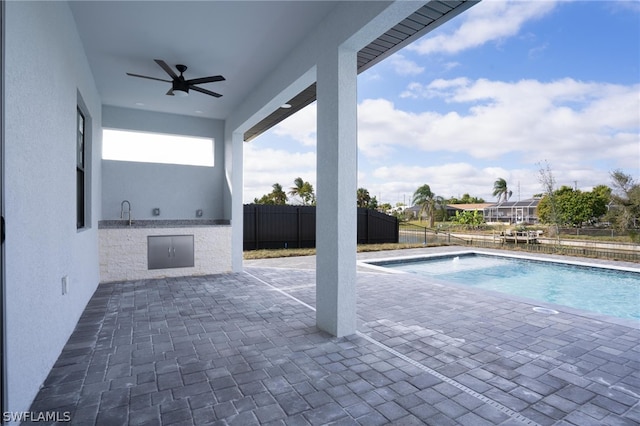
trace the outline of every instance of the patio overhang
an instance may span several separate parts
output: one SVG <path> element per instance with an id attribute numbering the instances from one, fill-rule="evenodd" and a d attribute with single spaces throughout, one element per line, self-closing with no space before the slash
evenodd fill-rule
<path id="1" fill-rule="evenodd" d="M 357 72 L 360 74 L 426 34 L 441 25 L 468 9 L 481 0 L 459 1 L 429 1 L 429 2 L 385 32 L 358 52 L 357 59 Z M 316 83 L 313 83 L 295 96 L 286 102 L 287 107 L 277 109 L 244 133 L 244 141 L 249 142 L 285 119 L 291 116 L 316 100 Z"/>

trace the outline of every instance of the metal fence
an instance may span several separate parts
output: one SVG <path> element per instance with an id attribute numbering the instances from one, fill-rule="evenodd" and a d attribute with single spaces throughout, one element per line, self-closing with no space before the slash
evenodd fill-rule
<path id="1" fill-rule="evenodd" d="M 268 205 L 250 204 L 244 206 L 244 217 L 243 246 L 244 250 L 270 249 L 281 248 L 315 248 L 316 236 L 316 208 L 312 206 Z M 397 218 L 370 209 L 358 208 L 357 217 L 357 244 L 392 243 L 398 242 L 398 222 Z"/>
<path id="2" fill-rule="evenodd" d="M 611 228 L 588 228 L 560 228 L 559 230 L 561 235 L 589 236 L 596 237 L 610 237 L 623 236 L 628 234 Z"/>
<path id="3" fill-rule="evenodd" d="M 400 225 L 399 236 L 399 242 L 409 244 L 443 244 L 460 245 L 483 248 L 504 249 L 549 254 L 555 254 L 582 257 L 589 257 L 634 262 L 640 262 L 640 253 L 636 251 L 626 250 L 612 250 L 590 247 L 582 247 L 551 244 L 515 243 L 502 242 L 480 237 L 475 238 L 471 236 L 463 238 L 458 237 L 446 232 L 437 232 L 425 227 L 413 224 L 406 224 L 404 223 Z"/>
<path id="4" fill-rule="evenodd" d="M 432 244 L 457 244 L 464 245 L 468 244 L 468 240 L 454 236 L 447 232 L 439 232 L 422 226 L 409 223 L 402 223 L 399 228 L 399 243 L 408 244 L 421 244 L 425 245 Z"/>

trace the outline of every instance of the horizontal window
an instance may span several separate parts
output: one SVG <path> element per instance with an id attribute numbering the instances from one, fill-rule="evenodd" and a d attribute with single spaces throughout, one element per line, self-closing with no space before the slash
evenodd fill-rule
<path id="1" fill-rule="evenodd" d="M 107 129 L 103 129 L 103 142 L 102 159 L 109 160 L 186 165 L 214 167 L 214 139 L 153 133 Z"/>

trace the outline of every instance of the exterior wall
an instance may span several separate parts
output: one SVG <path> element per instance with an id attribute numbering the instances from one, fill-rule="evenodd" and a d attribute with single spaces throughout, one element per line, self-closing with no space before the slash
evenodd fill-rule
<path id="1" fill-rule="evenodd" d="M 103 229 L 99 230 L 100 256 L 100 274 L 102 282 L 183 276 L 202 275 L 230 272 L 231 268 L 231 226 L 201 226 L 199 227 L 162 228 L 129 228 Z M 147 239 L 148 235 L 194 235 L 194 246 L 195 252 L 194 267 L 147 270 Z"/>
<path id="2" fill-rule="evenodd" d="M 225 192 L 228 191 L 225 178 L 224 167 L 225 160 L 224 125 L 223 121 L 169 114 L 154 113 L 138 110 L 105 106 L 103 110 L 103 127 L 109 128 L 211 138 L 214 142 L 214 167 L 191 166 L 117 161 L 102 161 L 102 206 L 101 219 L 119 219 L 121 202 L 126 199 L 131 203 L 134 219 L 196 219 L 196 210 L 203 209 L 203 216 L 198 219 L 229 219 L 225 214 Z M 152 208 L 160 208 L 161 216 L 152 216 Z"/>
<path id="3" fill-rule="evenodd" d="M 223 199 L 220 182 L 222 178 L 218 168 L 165 164 L 159 164 L 102 160 L 102 220 L 120 219 L 121 202 L 126 199 L 131 203 L 132 219 L 196 219 L 196 210 L 201 209 L 204 215 L 197 219 L 223 219 Z M 153 216 L 152 212 L 153 208 L 160 208 L 160 216 Z"/>
<path id="4" fill-rule="evenodd" d="M 5 154 L 5 214 L 7 229 L 5 245 L 6 329 L 6 355 L 8 411 L 26 411 L 57 358 L 99 282 L 97 223 L 100 208 L 101 103 L 67 2 L 6 2 L 5 62 Z M 91 169 L 90 215 L 87 229 L 77 231 L 76 226 L 76 109 L 80 93 L 92 123 Z M 68 294 L 62 295 L 62 279 L 65 275 L 69 279 Z"/>

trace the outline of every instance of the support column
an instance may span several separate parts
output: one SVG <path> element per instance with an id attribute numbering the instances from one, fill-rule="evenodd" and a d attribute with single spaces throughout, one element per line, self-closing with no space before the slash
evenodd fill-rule
<path id="1" fill-rule="evenodd" d="M 226 176 L 231 182 L 231 226 L 232 224 L 231 250 L 232 272 L 243 272 L 243 208 L 243 146 L 244 142 L 242 133 L 232 133 L 231 150 L 232 154 L 231 163 L 231 176 Z"/>
<path id="2" fill-rule="evenodd" d="M 319 59 L 317 66 L 317 166 L 316 271 L 316 323 L 319 328 L 339 337 L 356 333 L 356 271 L 357 207 L 356 202 L 357 180 L 357 52 L 343 48 L 331 49 Z"/>

